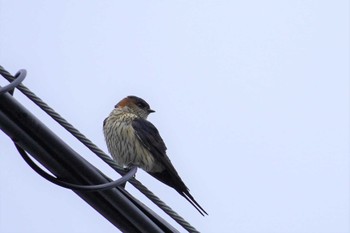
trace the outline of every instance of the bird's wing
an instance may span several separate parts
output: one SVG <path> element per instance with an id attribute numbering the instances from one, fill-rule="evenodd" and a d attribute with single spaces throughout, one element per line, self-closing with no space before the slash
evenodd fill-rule
<path id="1" fill-rule="evenodd" d="M 187 190 L 187 188 L 182 181 L 170 160 L 166 154 L 166 146 L 159 133 L 155 126 L 147 120 L 141 118 L 137 118 L 132 121 L 132 126 L 137 136 L 140 141 L 150 152 L 154 156 L 157 161 L 161 162 L 165 169 L 170 175 L 174 179 L 173 181 L 181 183 L 181 186 Z"/>
<path id="2" fill-rule="evenodd" d="M 148 121 L 141 118 L 137 118 L 132 121 L 132 126 L 137 136 L 140 141 L 150 152 L 154 156 L 156 160 L 162 163 L 165 169 L 161 172 L 148 173 L 162 182 L 172 187 L 190 202 L 203 216 L 207 213 L 197 202 L 189 192 L 189 190 L 180 177 L 166 154 L 166 147 L 158 131 L 154 125 Z"/>
<path id="3" fill-rule="evenodd" d="M 159 134 L 158 130 L 156 128 L 153 124 L 148 121 L 141 118 L 135 118 L 132 122 L 132 126 L 137 136 L 141 142 L 149 151 L 154 152 L 152 151 L 157 152 L 161 155 L 165 155 L 166 153 L 166 149 L 167 149 L 164 142 Z"/>

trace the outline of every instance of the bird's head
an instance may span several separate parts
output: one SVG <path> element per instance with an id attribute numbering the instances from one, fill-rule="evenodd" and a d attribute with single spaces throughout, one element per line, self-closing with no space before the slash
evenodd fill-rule
<path id="1" fill-rule="evenodd" d="M 144 100 L 138 97 L 134 96 L 127 96 L 127 97 L 123 99 L 116 105 L 115 104 L 115 108 L 119 108 L 125 111 L 135 114 L 144 119 L 146 119 L 150 113 L 156 112 L 154 110 L 150 109 L 150 107 L 148 103 Z"/>

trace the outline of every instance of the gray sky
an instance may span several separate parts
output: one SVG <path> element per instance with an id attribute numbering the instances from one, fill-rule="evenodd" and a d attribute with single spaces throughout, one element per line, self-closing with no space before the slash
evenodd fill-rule
<path id="1" fill-rule="evenodd" d="M 204 232 L 277 233 L 349 233 L 349 38 L 349 1 L 132 1 L 38 1 L 0 0 L 0 64 L 13 74 L 23 67 L 29 71 L 24 84 L 39 96 L 106 152 L 102 131 L 102 121 L 121 98 L 131 94 L 144 98 L 157 112 L 148 119 L 157 126 L 168 148 L 168 155 L 196 199 L 208 211 L 209 216 L 204 218 L 175 191 L 156 181 L 140 170 L 136 177 L 199 230 Z M 0 232 L 116 232 L 114 227 L 71 191 L 56 186 L 44 180 L 26 165 L 7 136 L 0 132 Z M 115 180 L 120 176 L 87 150 L 16 91 L 17 98 L 85 158 Z M 128 190 L 179 229 L 184 231 L 129 184 Z M 0 77 L 0 86 L 7 83 Z"/>

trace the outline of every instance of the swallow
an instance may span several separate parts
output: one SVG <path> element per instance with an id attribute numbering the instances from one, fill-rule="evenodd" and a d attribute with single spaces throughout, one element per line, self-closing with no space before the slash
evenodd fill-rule
<path id="1" fill-rule="evenodd" d="M 141 168 L 149 174 L 165 184 L 173 188 L 182 196 L 195 207 L 200 214 L 204 215 L 208 215 L 206 211 L 200 206 L 190 193 L 188 188 L 182 180 L 166 153 L 167 148 L 157 129 L 152 123 L 147 120 L 148 114 L 155 112 L 145 100 L 135 96 L 128 96 L 116 104 L 114 108 L 107 118 L 103 121 L 103 131 L 108 150 L 112 157 L 119 166 L 126 168 L 134 166 Z"/>

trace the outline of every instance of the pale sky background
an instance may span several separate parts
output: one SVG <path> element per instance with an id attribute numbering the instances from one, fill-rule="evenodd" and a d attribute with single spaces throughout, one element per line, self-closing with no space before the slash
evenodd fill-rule
<path id="1" fill-rule="evenodd" d="M 107 152 L 102 132 L 102 122 L 121 98 L 131 94 L 144 98 L 157 112 L 148 119 L 157 126 L 168 148 L 168 155 L 196 199 L 208 211 L 209 216 L 204 218 L 174 190 L 160 183 L 142 171 L 138 171 L 137 178 L 201 232 L 276 233 L 345 233 L 350 232 L 349 173 L 349 1 L 313 1 L 309 0 L 271 1 L 152 1 L 67 1 L 38 1 L 0 0 L 0 64 L 13 74 L 23 67 L 29 72 L 23 83 L 39 96 L 102 149 Z M 71 191 L 56 186 L 46 181 L 29 168 L 17 152 L 9 138 L 0 131 L 0 233 L 77 232 L 116 232 L 116 228 Z M 83 156 L 113 179 L 119 176 L 16 91 L 15 97 Z M 182 232 L 185 231 L 131 186 L 126 188 L 136 197 L 143 201 Z M 0 86 L 7 82 L 0 77 Z"/>

